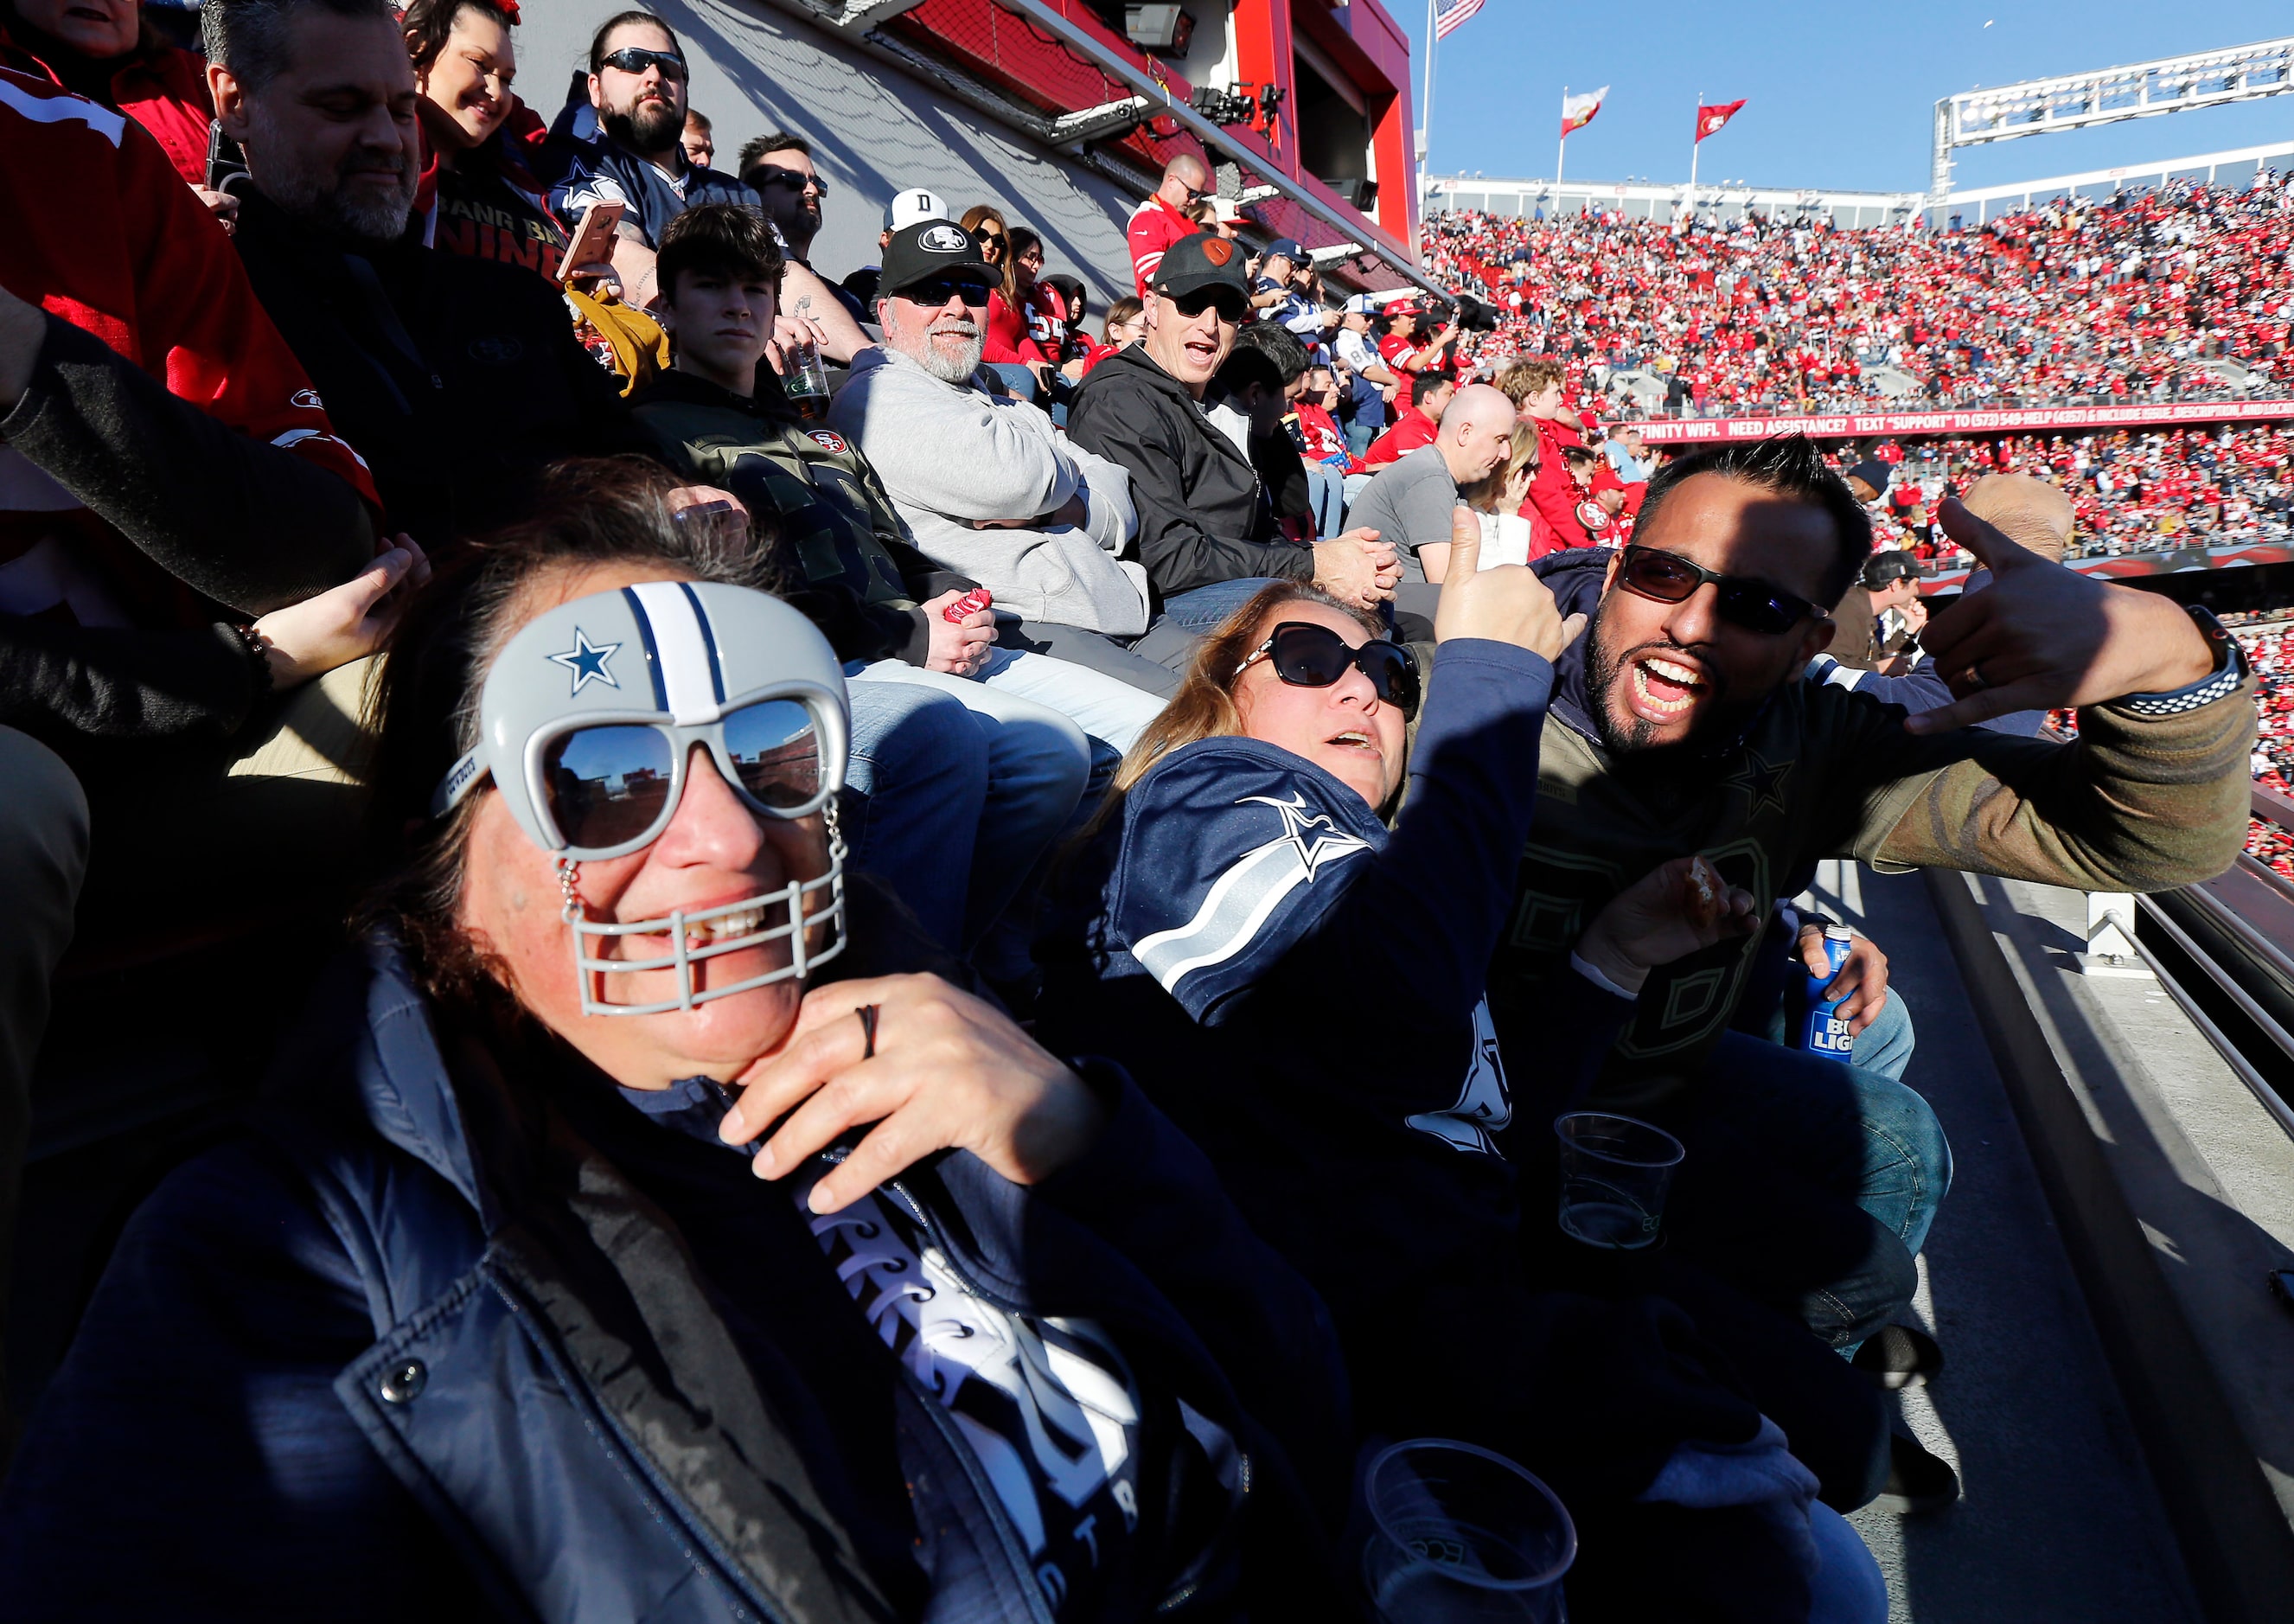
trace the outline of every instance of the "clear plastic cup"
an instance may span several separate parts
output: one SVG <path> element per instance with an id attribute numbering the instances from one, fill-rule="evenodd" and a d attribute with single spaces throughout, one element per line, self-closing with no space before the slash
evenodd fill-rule
<path id="1" fill-rule="evenodd" d="M 1365 1479 L 1365 1495 L 1373 1530 L 1363 1554 L 1365 1584 L 1379 1617 L 1388 1624 L 1566 1623 L 1563 1579 L 1576 1554 L 1576 1536 L 1567 1512 L 1545 1484 L 1514 1463 L 1487 1449 L 1452 1440 L 1425 1439 L 1395 1443 L 1374 1457 Z"/>
<path id="2" fill-rule="evenodd" d="M 1631 1250 L 1648 1246 L 1657 1238 L 1671 1178 L 1686 1153 L 1680 1142 L 1664 1130 L 1631 1118 L 1603 1113 L 1583 1112 L 1562 1115 L 1554 1124 L 1561 1147 L 1558 1223 L 1565 1233 L 1583 1244 L 1606 1250 Z"/>

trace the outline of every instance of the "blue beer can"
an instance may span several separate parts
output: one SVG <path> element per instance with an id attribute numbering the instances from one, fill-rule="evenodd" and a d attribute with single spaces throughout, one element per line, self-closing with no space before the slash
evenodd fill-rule
<path id="1" fill-rule="evenodd" d="M 1854 1040 L 1849 1019 L 1840 1014 L 1840 1006 L 1846 999 L 1824 1000 L 1823 992 L 1849 958 L 1854 935 L 1846 926 L 1831 926 L 1825 932 L 1825 951 L 1829 968 L 1822 975 L 1810 975 L 1806 977 L 1804 1005 L 1806 1012 L 1800 1046 L 1809 1051 L 1848 1062 L 1852 1057 Z"/>

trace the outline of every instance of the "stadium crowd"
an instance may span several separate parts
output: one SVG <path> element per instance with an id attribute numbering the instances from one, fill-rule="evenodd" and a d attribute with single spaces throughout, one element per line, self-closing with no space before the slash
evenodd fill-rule
<path id="1" fill-rule="evenodd" d="M 2219 872 L 2245 828 L 2252 680 L 2212 619 L 2063 568 L 2063 494 L 1997 470 L 1926 520 L 1989 576 L 1932 621 L 1870 511 L 1885 492 L 1795 436 L 1656 460 L 1589 432 L 1558 360 L 1476 369 L 1432 311 L 1323 299 L 1297 243 L 1248 241 L 1197 158 L 1175 157 L 1131 224 L 1135 287 L 1085 336 L 1085 292 L 997 203 L 897 193 L 872 267 L 814 263 L 833 189 L 800 131 L 745 139 L 687 105 L 685 42 L 647 11 L 606 18 L 563 108 L 518 99 L 516 0 L 206 0 L 196 52 L 121 0 L 15 0 L 0 78 L 0 156 L 16 227 L 0 244 L 0 1260 L 64 1244 L 12 1222 L 45 1066 L 75 1045 L 131 1044 L 130 1115 L 218 1076 L 244 1111 L 186 1131 L 103 1233 L 75 1336 L 25 1415 L 0 1407 L 0 1593 L 11 1618 L 1365 1619 L 1363 1476 L 1408 1440 L 1447 1440 L 1533 1472 L 1567 1507 L 1571 1616 L 1878 1624 L 1885 1587 L 1843 1511 L 1948 1506 L 1956 1477 L 1894 1422 L 1889 1394 L 1944 1369 L 1909 1308 L 1951 1174 L 1946 1126 L 1903 1077 L 1915 1037 L 1880 947 L 1796 906 L 1820 859 L 1965 868 L 2095 889 L 2158 889 Z M 1622 1192 L 1560 1155 L 1629 1130 L 1670 1146 L 1671 1184 Z M 225 1053 L 168 1047 L 191 976 L 223 1009 Z M 1388 1577 L 1441 1583 L 1449 1549 L 1420 1538 Z M 2063 707 L 2084 733 L 2062 744 L 2017 721 Z"/>
<path id="2" fill-rule="evenodd" d="M 2286 541 L 2294 535 L 2294 444 L 2284 423 L 2200 428 L 1938 437 L 1902 444 L 1883 440 L 1871 449 L 1872 459 L 1889 464 L 1891 477 L 1875 517 L 1895 544 L 1926 560 L 1938 555 L 1932 514 L 1941 495 L 1990 473 L 2025 473 L 2056 486 L 2070 498 L 2078 527 L 2071 557 L 2118 557 L 2193 544 L 2219 545 Z"/>
<path id="3" fill-rule="evenodd" d="M 1627 411 L 1676 416 L 1920 408 L 2167 402 L 2285 388 L 2294 301 L 2284 271 L 2294 240 L 2294 179 L 2264 168 L 2244 190 L 2184 181 L 2102 201 L 2048 202 L 1969 229 L 1837 228 L 1826 220 L 1707 217 L 1678 225 L 1594 211 L 1545 219 L 1456 211 L 1428 223 L 1428 262 L 1446 277 L 1489 296 L 1499 319 L 1468 353 L 1553 354 L 1571 365 L 1570 391 L 1625 392 L 1618 374 L 1642 374 L 1651 393 L 1630 397 Z"/>

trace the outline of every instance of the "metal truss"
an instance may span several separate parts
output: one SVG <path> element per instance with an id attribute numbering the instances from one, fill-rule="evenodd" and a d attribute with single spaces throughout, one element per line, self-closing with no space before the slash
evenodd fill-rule
<path id="1" fill-rule="evenodd" d="M 2294 91 L 2294 37 L 2090 72 L 1965 92 L 1936 102 L 1931 194 L 1940 203 L 1950 191 L 1951 154 L 1958 148 L 2243 102 Z"/>

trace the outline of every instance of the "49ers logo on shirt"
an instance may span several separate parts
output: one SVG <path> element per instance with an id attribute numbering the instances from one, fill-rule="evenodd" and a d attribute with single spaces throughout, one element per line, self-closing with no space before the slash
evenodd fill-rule
<path id="1" fill-rule="evenodd" d="M 315 410 L 322 409 L 322 401 L 315 389 L 306 388 L 297 391 L 290 396 L 290 404 L 297 407 Z"/>
<path id="2" fill-rule="evenodd" d="M 811 438 L 831 453 L 842 454 L 849 450 L 847 442 L 840 436 L 831 431 L 821 429 L 809 430 Z"/>

